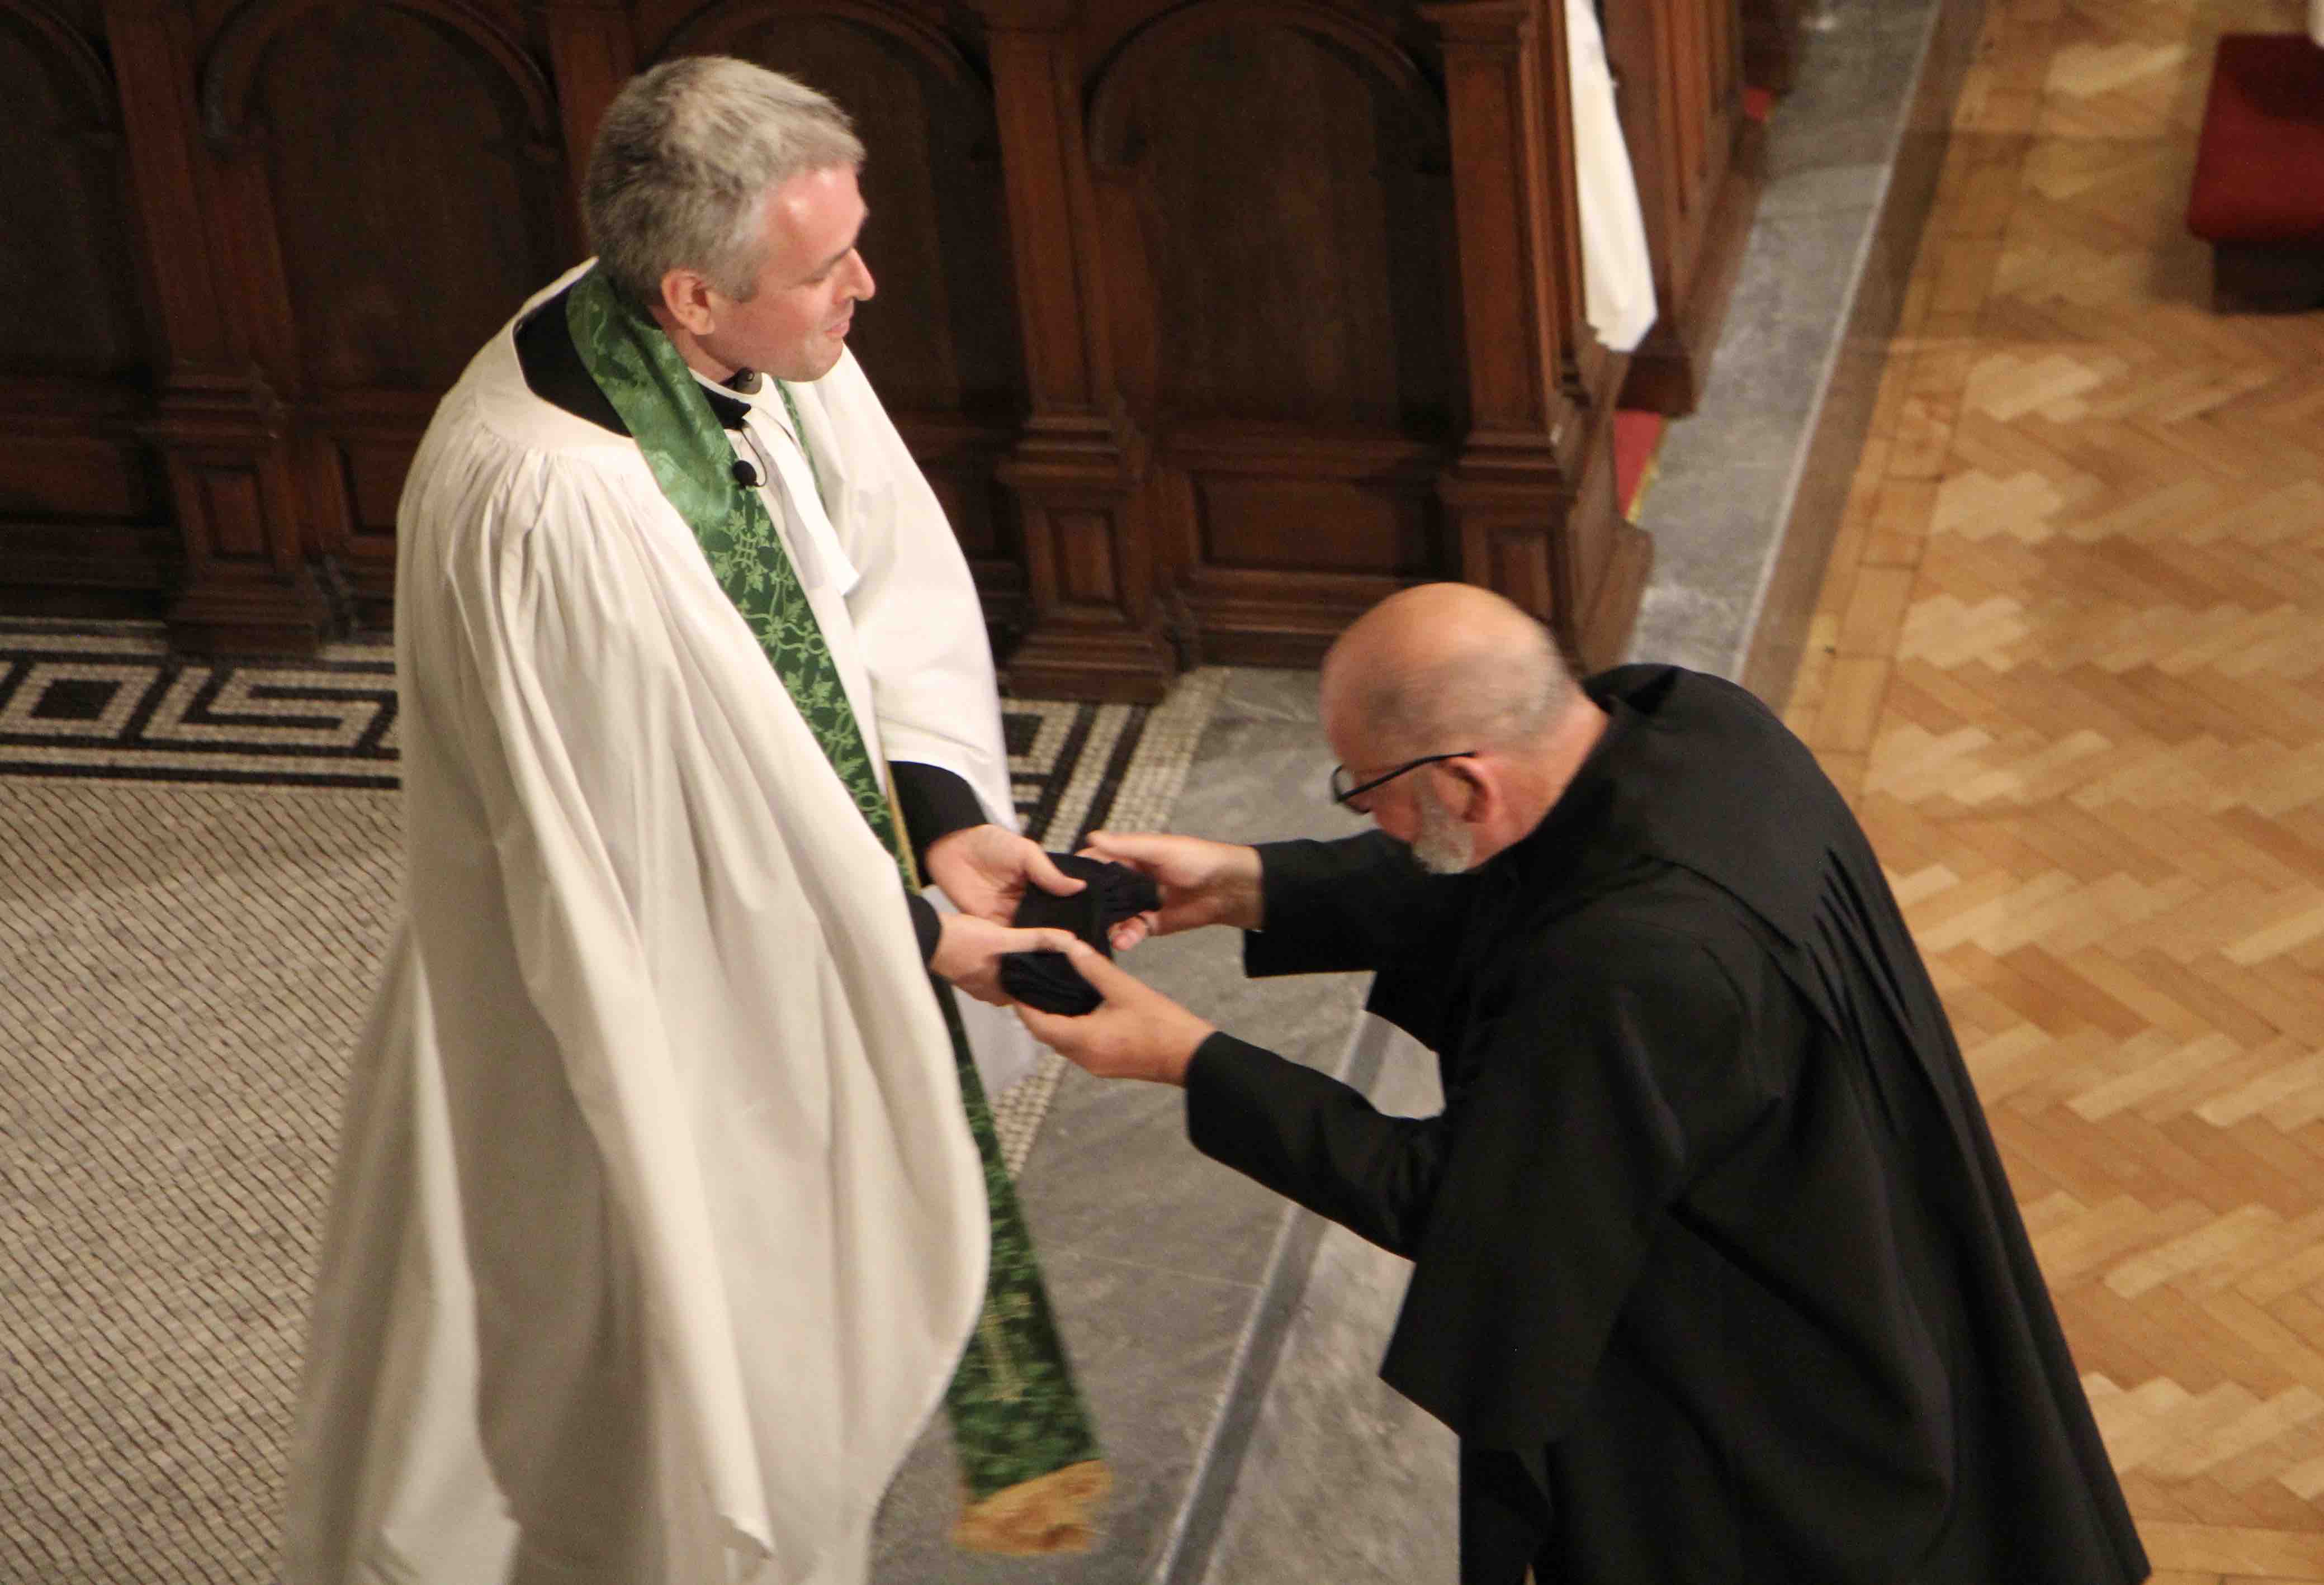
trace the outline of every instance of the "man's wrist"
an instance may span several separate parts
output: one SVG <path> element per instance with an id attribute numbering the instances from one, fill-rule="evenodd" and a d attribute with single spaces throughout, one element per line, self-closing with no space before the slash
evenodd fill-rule
<path id="1" fill-rule="evenodd" d="M 1151 1077 L 1156 1082 L 1183 1088 L 1186 1081 L 1186 1074 L 1195 1055 L 1208 1039 L 1219 1031 L 1213 1026 L 1196 1019 L 1190 1037 L 1182 1043 L 1174 1042 L 1171 1049 L 1164 1054 Z"/>
<path id="2" fill-rule="evenodd" d="M 1242 929 L 1255 931 L 1264 928 L 1265 910 L 1265 883 L 1263 853 L 1257 845 L 1247 845 L 1244 850 L 1248 857 L 1239 869 L 1231 895 L 1227 923 Z"/>

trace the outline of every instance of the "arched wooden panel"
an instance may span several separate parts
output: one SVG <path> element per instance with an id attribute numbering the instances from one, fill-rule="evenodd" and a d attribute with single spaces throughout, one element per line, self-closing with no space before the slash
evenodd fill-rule
<path id="1" fill-rule="evenodd" d="M 33 0 L 0 0 L 0 299 L 14 308 L 0 317 L 0 372 L 107 378 L 128 373 L 150 363 L 150 351 L 139 306 L 128 221 L 126 188 L 110 76 L 93 47 L 63 16 Z"/>
<path id="2" fill-rule="evenodd" d="M 1003 194 L 989 89 L 957 47 L 925 24 L 868 5 L 738 6 L 712 14 L 676 40 L 676 52 L 715 51 L 735 54 L 798 78 L 829 95 L 853 116 L 868 153 L 861 181 L 871 213 L 861 248 L 879 286 L 876 297 L 857 315 L 850 343 L 891 410 L 1008 418 L 1023 412 L 1027 398 L 1004 226 Z"/>
<path id="3" fill-rule="evenodd" d="M 292 7 L 260 47 L 223 37 L 204 104 L 213 128 L 263 142 L 303 384 L 309 392 L 443 390 L 517 304 L 560 267 L 556 203 L 561 175 L 549 103 L 530 69 L 511 73 L 505 41 L 450 22 L 448 7 L 355 4 Z M 238 52 L 248 52 L 246 113 L 236 115 Z"/>
<path id="4" fill-rule="evenodd" d="M 1385 425 L 1437 436 L 1450 429 L 1458 398 L 1450 187 L 1443 167 L 1442 114 L 1416 72 L 1395 69 L 1401 56 L 1305 24 L 1288 7 L 1216 5 L 1171 15 L 1130 39 L 1102 74 L 1093 99 L 1092 153 L 1102 182 L 1134 192 L 1138 258 L 1118 261 L 1130 279 L 1122 356 L 1132 385 L 1149 381 L 1157 412 L 1342 425 Z M 1109 239 L 1117 253 L 1131 244 L 1117 223 Z"/>

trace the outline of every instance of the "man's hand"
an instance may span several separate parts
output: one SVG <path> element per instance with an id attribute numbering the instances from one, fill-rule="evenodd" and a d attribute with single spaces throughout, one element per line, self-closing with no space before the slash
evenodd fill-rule
<path id="1" fill-rule="evenodd" d="M 1010 926 L 1028 884 L 1036 884 L 1049 893 L 1068 897 L 1084 889 L 1086 882 L 1065 876 L 1038 843 L 993 824 L 983 824 L 950 833 L 927 847 L 926 856 L 927 879 L 939 887 L 961 912 L 1002 926 Z"/>
<path id="2" fill-rule="evenodd" d="M 1194 1051 L 1216 1027 L 1124 972 L 1085 944 L 1074 938 L 1066 951 L 1071 963 L 1105 1000 L 1090 1014 L 1076 1017 L 1051 1014 L 1019 1003 L 1017 1014 L 1034 1037 L 1099 1078 L 1136 1078 L 1183 1086 L 1186 1066 Z"/>
<path id="3" fill-rule="evenodd" d="M 1061 951 L 1082 945 L 1071 932 L 1053 928 L 1019 929 L 998 925 L 965 913 L 941 913 L 939 940 L 928 965 L 932 971 L 978 1000 L 995 1006 L 1009 1006 L 1011 1000 L 999 983 L 1000 958 L 1014 952 Z"/>
<path id="4" fill-rule="evenodd" d="M 1257 848 L 1181 835 L 1093 832 L 1084 851 L 1085 855 L 1119 862 L 1153 878 L 1160 890 L 1161 908 L 1120 922 L 1110 934 L 1115 950 L 1127 950 L 1149 935 L 1163 935 L 1211 925 L 1228 925 L 1253 930 L 1262 924 L 1261 864 Z"/>

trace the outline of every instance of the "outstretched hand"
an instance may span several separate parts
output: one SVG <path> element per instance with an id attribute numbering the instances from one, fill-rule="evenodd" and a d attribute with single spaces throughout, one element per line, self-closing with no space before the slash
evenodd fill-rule
<path id="1" fill-rule="evenodd" d="M 1022 952 L 1065 952 L 1068 946 L 1082 945 L 1071 932 L 1054 928 L 1013 929 L 965 913 L 941 914 L 939 940 L 927 965 L 935 972 L 976 1000 L 995 1006 L 1009 1006 L 1012 1000 L 1000 984 L 1000 959 L 1008 954 Z"/>
<path id="2" fill-rule="evenodd" d="M 1216 1027 L 1140 981 L 1075 937 L 1064 948 L 1073 966 L 1104 1000 L 1095 1010 L 1082 1016 L 1057 1015 L 1017 1004 L 1018 1016 L 1033 1036 L 1094 1075 L 1183 1085 L 1187 1062 Z"/>
<path id="3" fill-rule="evenodd" d="M 939 887 L 961 912 L 999 926 L 1010 926 L 1028 884 L 1056 895 L 1071 896 L 1084 889 L 1087 882 L 1066 876 L 1037 843 L 996 825 L 985 824 L 952 832 L 927 846 L 926 856 L 927 879 Z"/>
<path id="4" fill-rule="evenodd" d="M 1091 833 L 1083 854 L 1123 864 L 1154 879 L 1161 894 L 1161 908 L 1120 922 L 1109 935 L 1115 950 L 1126 950 L 1148 935 L 1162 935 L 1215 924 L 1258 928 L 1263 913 L 1260 860 L 1257 848 L 1174 834 Z"/>

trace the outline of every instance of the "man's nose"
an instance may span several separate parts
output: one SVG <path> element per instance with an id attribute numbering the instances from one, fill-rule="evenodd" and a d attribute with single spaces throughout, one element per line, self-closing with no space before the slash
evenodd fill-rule
<path id="1" fill-rule="evenodd" d="M 851 254 L 857 278 L 853 294 L 859 300 L 871 299 L 876 294 L 876 283 L 860 251 Z"/>

